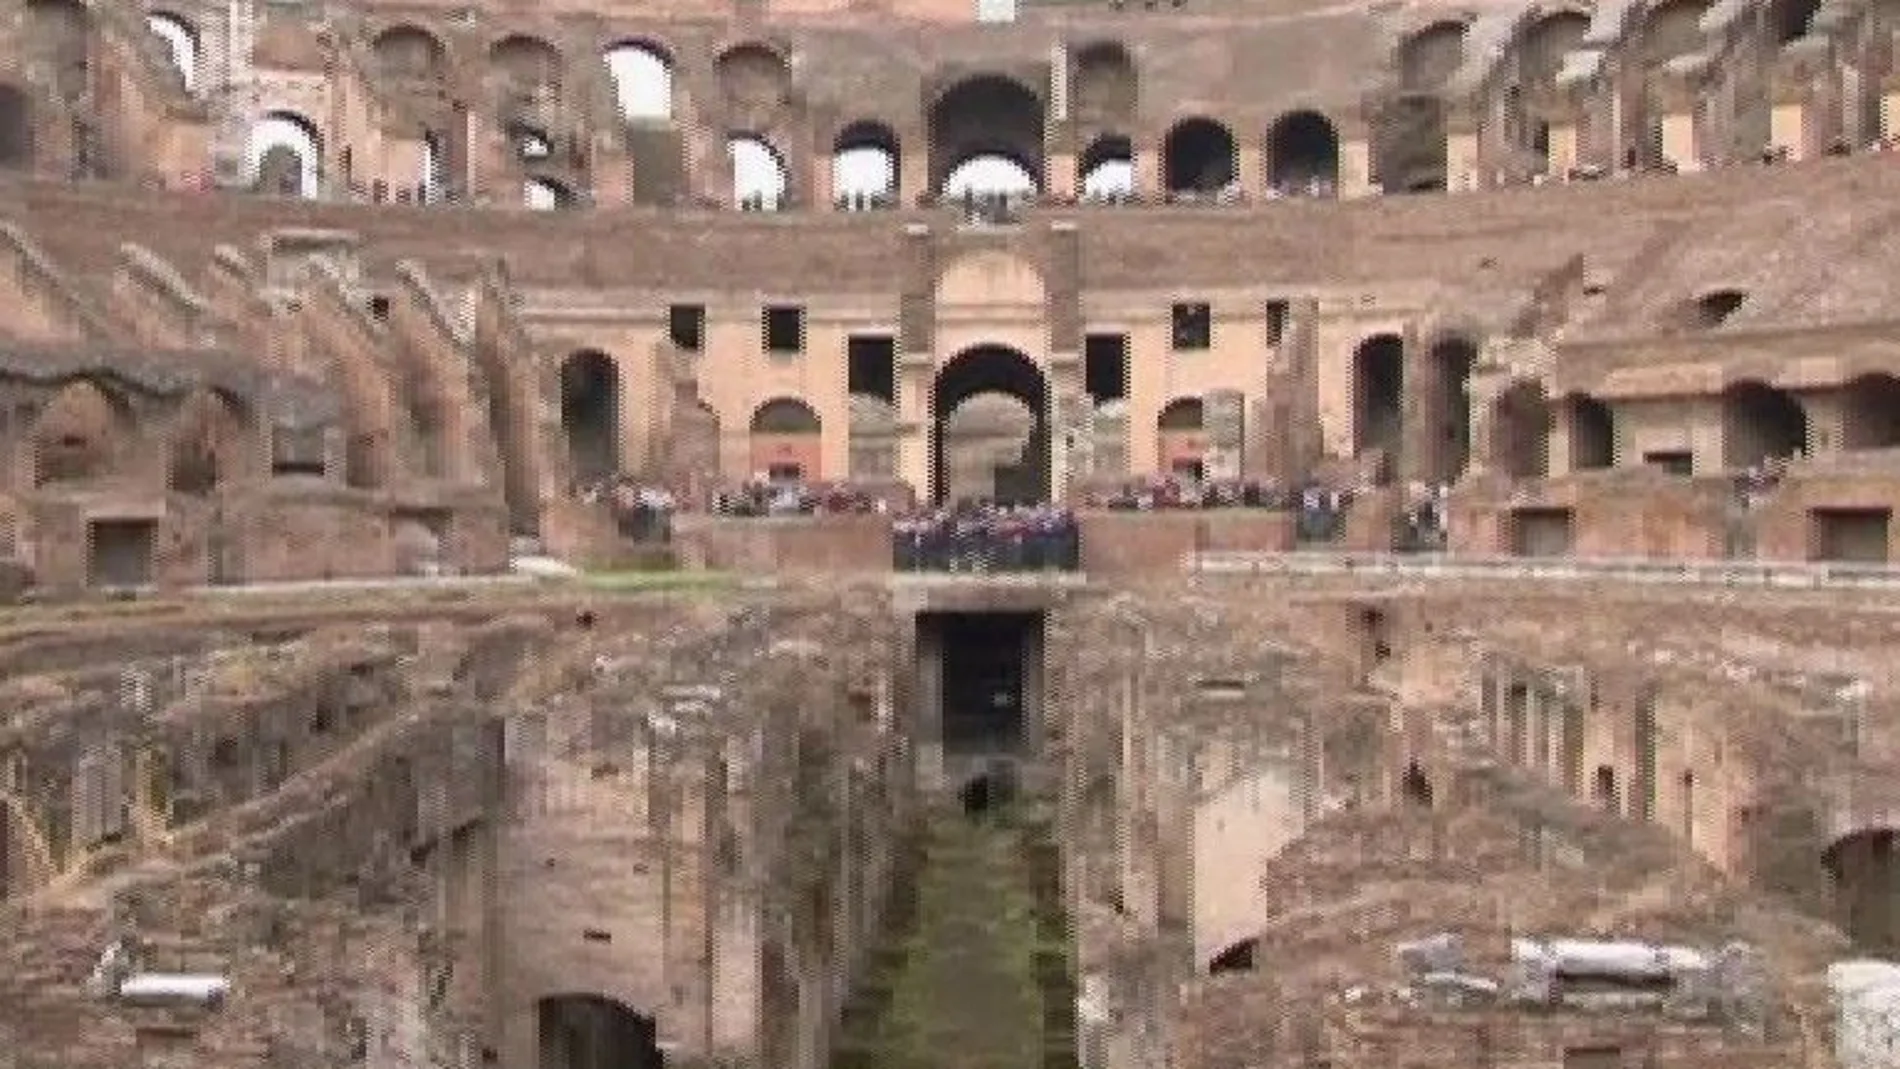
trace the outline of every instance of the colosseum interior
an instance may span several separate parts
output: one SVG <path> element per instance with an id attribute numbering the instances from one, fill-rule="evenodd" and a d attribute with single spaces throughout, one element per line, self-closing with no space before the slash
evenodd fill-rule
<path id="1" fill-rule="evenodd" d="M 1 1069 L 1896 1069 L 1900 1034 L 1900 564 L 1900 0 L 668 0 L 656 4 L 241 0 L 0 0 L 0 313 L 0 982 Z"/>

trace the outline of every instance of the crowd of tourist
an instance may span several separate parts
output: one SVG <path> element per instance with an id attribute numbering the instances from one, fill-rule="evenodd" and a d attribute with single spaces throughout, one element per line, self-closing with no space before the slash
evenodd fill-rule
<path id="1" fill-rule="evenodd" d="M 918 512 L 899 517 L 893 524 L 894 566 L 901 571 L 1000 572 L 1076 570 L 1080 568 L 1080 537 L 1076 517 L 1067 509 L 1046 505 L 1004 505 L 976 500 L 945 509 Z"/>
<path id="2" fill-rule="evenodd" d="M 622 536 L 637 542 L 664 542 L 671 538 L 672 519 L 678 507 L 677 499 L 667 488 L 646 484 L 626 475 L 615 475 L 579 482 L 573 488 L 573 496 L 585 504 L 607 504 Z"/>
<path id="3" fill-rule="evenodd" d="M 710 504 L 712 512 L 721 516 L 748 517 L 870 514 L 885 512 L 887 507 L 882 499 L 850 484 L 775 481 L 762 477 L 754 477 L 737 487 L 713 492 Z"/>

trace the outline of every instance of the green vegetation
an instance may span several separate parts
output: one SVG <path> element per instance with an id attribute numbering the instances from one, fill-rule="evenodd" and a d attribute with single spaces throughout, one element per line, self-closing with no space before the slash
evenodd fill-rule
<path id="1" fill-rule="evenodd" d="M 1067 931 L 1053 911 L 1060 904 L 1039 895 L 1040 846 L 1047 832 L 1016 813 L 1001 813 L 974 820 L 954 811 L 928 817 L 911 899 L 895 910 L 896 921 L 847 1014 L 834 1069 L 1072 1069 L 1075 1065 Z"/>

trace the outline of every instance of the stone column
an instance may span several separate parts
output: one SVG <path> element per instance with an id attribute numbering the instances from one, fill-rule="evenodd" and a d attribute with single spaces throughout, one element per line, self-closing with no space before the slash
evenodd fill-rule
<path id="1" fill-rule="evenodd" d="M 1683 75 L 1659 74 L 1656 104 L 1660 111 L 1659 120 L 1661 135 L 1660 151 L 1662 158 L 1672 164 L 1680 174 L 1694 173 L 1703 169 L 1703 132 L 1698 121 L 1696 88 Z"/>
<path id="2" fill-rule="evenodd" d="M 1479 131 L 1479 114 L 1468 105 L 1454 108 L 1446 119 L 1446 190 L 1453 193 L 1474 191 L 1488 184 L 1480 172 Z"/>
<path id="3" fill-rule="evenodd" d="M 1399 481 L 1427 480 L 1436 467 L 1436 460 L 1442 446 L 1438 414 L 1443 401 L 1439 371 L 1417 324 L 1407 324 L 1403 334 L 1403 402 L 1401 418 L 1400 453 L 1395 473 Z"/>
<path id="4" fill-rule="evenodd" d="M 1362 198 L 1375 193 L 1371 181 L 1371 151 L 1370 124 L 1362 118 L 1354 122 L 1342 122 L 1337 130 L 1339 154 L 1337 180 L 1337 194 L 1342 199 Z"/>
<path id="5" fill-rule="evenodd" d="M 1203 459 L 1206 478 L 1211 479 L 1232 479 L 1241 476 L 1243 464 L 1245 397 L 1239 390 L 1219 389 L 1206 394 L 1203 404 L 1204 427 L 1207 437 L 1207 448 Z"/>
<path id="6" fill-rule="evenodd" d="M 906 225 L 906 258 L 900 303 L 896 397 L 896 475 L 915 489 L 921 499 L 927 500 L 932 488 L 930 448 L 932 427 L 931 391 L 934 385 L 935 359 L 934 245 L 928 226 L 918 223 Z"/>

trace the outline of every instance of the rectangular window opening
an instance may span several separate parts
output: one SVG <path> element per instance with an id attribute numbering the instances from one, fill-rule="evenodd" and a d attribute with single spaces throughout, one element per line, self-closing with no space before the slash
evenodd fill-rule
<path id="1" fill-rule="evenodd" d="M 1283 343 L 1290 312 L 1290 302 L 1283 300 L 1274 300 L 1267 303 L 1265 320 L 1266 332 L 1266 344 L 1271 347 L 1277 347 Z"/>
<path id="2" fill-rule="evenodd" d="M 769 306 L 764 309 L 763 322 L 765 348 L 767 352 L 778 354 L 792 354 L 804 352 L 805 310 L 797 306 Z"/>
<path id="3" fill-rule="evenodd" d="M 1092 400 L 1098 404 L 1125 399 L 1127 394 L 1128 362 L 1128 339 L 1126 334 L 1088 334 L 1085 340 L 1085 387 Z"/>
<path id="4" fill-rule="evenodd" d="M 847 340 L 848 394 L 875 397 L 887 403 L 895 403 L 896 360 L 895 338 L 888 335 L 852 335 Z"/>
<path id="5" fill-rule="evenodd" d="M 671 305 L 668 314 L 669 338 L 677 348 L 689 352 L 698 352 L 702 350 L 706 311 L 704 305 Z"/>
<path id="6" fill-rule="evenodd" d="M 1205 302 L 1175 303 L 1171 309 L 1171 333 L 1172 347 L 1177 351 L 1190 351 L 1205 350 L 1211 348 L 1211 307 Z"/>

